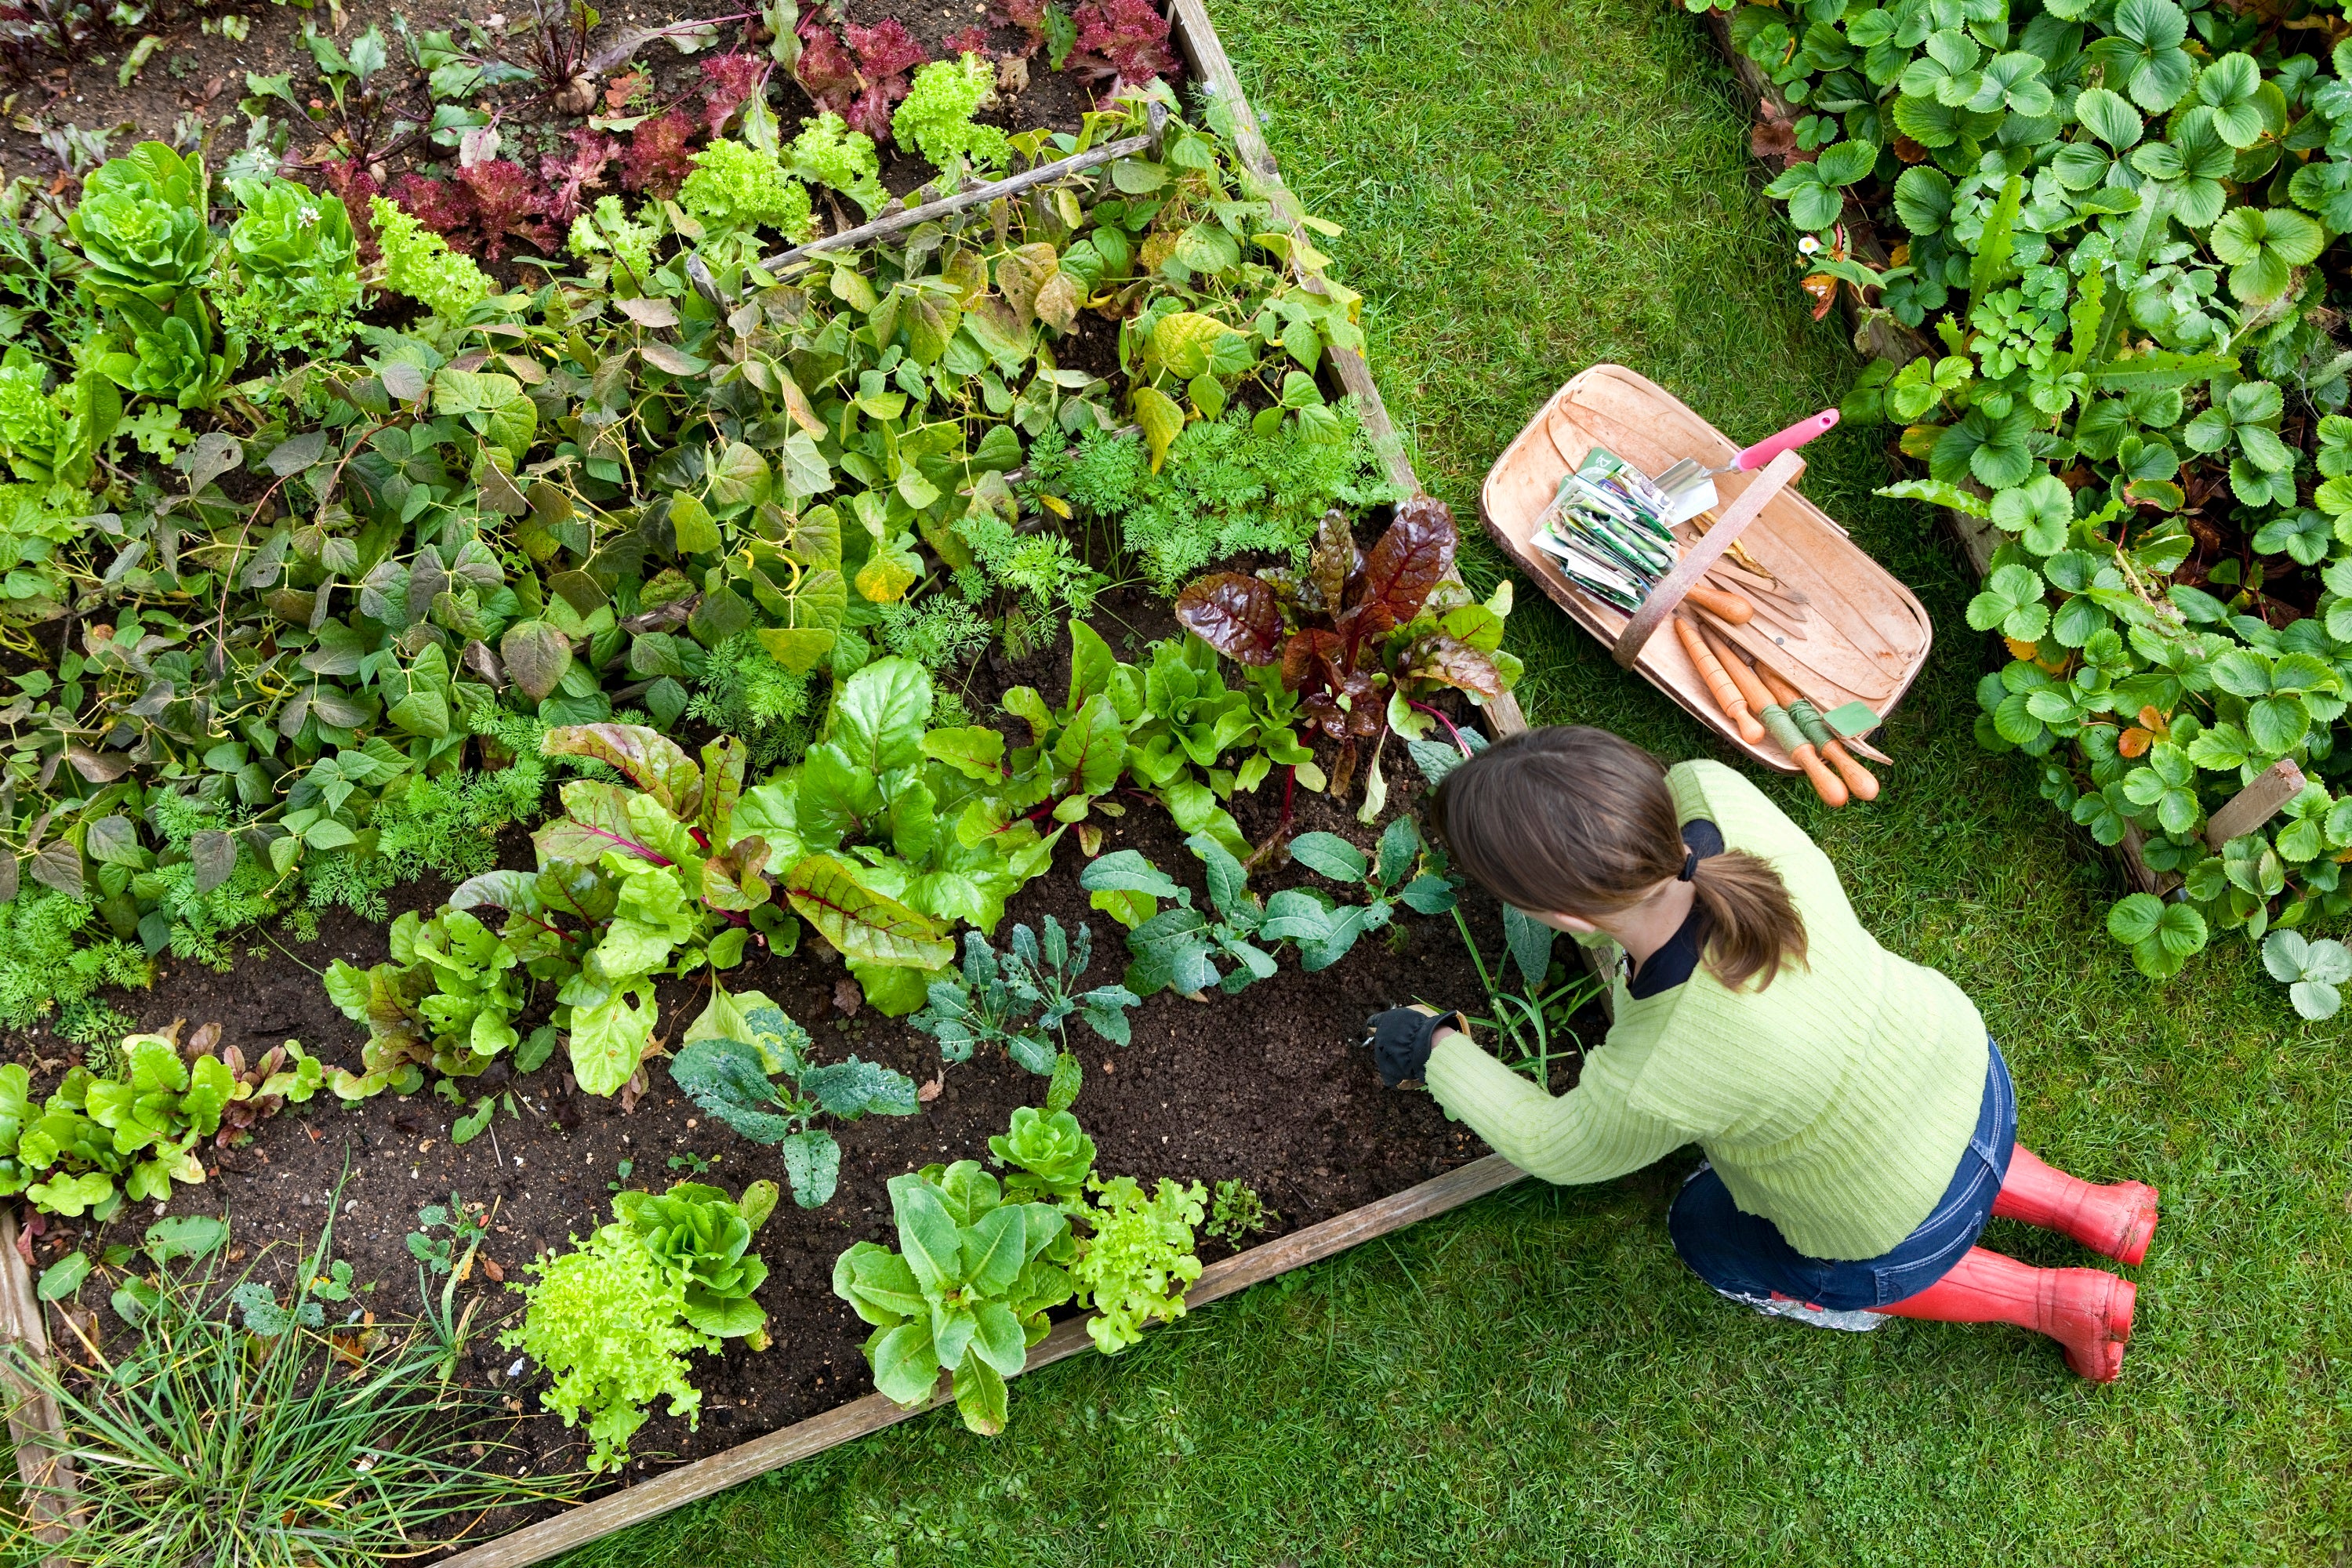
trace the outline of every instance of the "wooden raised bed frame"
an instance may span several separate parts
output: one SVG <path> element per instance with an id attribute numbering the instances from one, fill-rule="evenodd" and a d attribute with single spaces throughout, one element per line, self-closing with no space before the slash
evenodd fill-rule
<path id="1" fill-rule="evenodd" d="M 927 1405 L 906 1409 L 877 1394 L 861 1398 L 445 1558 L 442 1568 L 522 1568 L 654 1518 L 773 1469 L 891 1426 L 950 1401 L 944 1393 Z M 1207 1266 L 1185 1298 L 1192 1305 L 1205 1304 L 1422 1219 L 1447 1212 L 1521 1179 L 1523 1173 L 1491 1154 L 1407 1190 Z M 1170 0 L 1173 35 L 1194 86 L 1231 105 L 1236 152 L 1265 181 L 1281 223 L 1303 242 L 1302 208 L 1280 181 L 1273 157 L 1202 0 Z M 18 1471 L 37 1518 L 63 1520 L 74 1493 L 74 1473 L 60 1454 L 61 1426 L 55 1405 L 10 1379 L 8 1420 Z M 0 1203 L 0 1333 L 29 1356 L 47 1362 L 49 1340 L 26 1261 L 17 1249 L 15 1205 Z M 1357 397 L 1360 421 L 1376 444 L 1390 479 L 1410 494 L 1420 493 L 1420 483 L 1361 355 L 1330 347 L 1326 365 L 1339 392 Z M 1093 1348 L 1080 1317 L 1060 1324 L 1029 1355 L 1025 1368 L 1034 1369 Z M 1517 700 L 1506 694 L 1483 710 L 1498 736 L 1527 728 Z M 65 1538 L 61 1521 L 39 1532 L 52 1545 Z M 52 1555 L 43 1568 L 67 1568 L 63 1557 Z M 966 195 L 989 200 L 986 187 Z"/>

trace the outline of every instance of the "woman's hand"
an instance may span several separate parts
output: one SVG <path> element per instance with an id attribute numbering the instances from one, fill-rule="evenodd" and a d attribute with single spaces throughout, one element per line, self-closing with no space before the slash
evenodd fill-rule
<path id="1" fill-rule="evenodd" d="M 1391 1089 L 1422 1079 L 1438 1032 L 1447 1026 L 1466 1032 L 1467 1021 L 1459 1012 L 1444 1012 L 1423 1004 L 1389 1009 L 1368 1019 L 1366 1041 L 1384 1084 Z"/>

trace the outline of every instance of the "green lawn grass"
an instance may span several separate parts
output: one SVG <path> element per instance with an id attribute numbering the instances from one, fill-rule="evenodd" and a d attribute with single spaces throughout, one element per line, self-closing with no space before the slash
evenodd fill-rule
<path id="1" fill-rule="evenodd" d="M 2124 1381 L 2097 1389 L 2066 1373 L 2053 1346 L 2013 1330 L 1895 1322 L 1869 1336 L 1830 1335 L 1730 1309 L 1679 1268 L 1664 1238 L 1663 1211 L 1687 1159 L 1596 1189 L 1519 1188 L 1200 1312 L 1116 1360 L 1086 1356 L 1018 1383 L 1010 1433 L 984 1442 L 940 1413 L 749 1485 L 571 1558 L 587 1563 L 1370 1564 L 1374 1563 L 2342 1564 L 2351 1561 L 2352 1149 L 2341 1026 L 2303 1026 L 2233 939 L 2161 990 L 2140 981 L 2101 930 L 2114 868 L 2036 797 L 2031 765 L 1980 753 L 1969 728 L 1985 650 L 1960 617 L 1969 586 L 1927 512 L 1870 497 L 1885 474 L 1881 434 L 1843 430 L 1813 447 L 1805 488 L 1926 599 L 1945 638 L 1885 742 L 1899 762 L 1878 805 L 1832 816 L 1783 780 L 1770 787 L 1839 862 L 1859 909 L 1892 947 L 1953 973 L 1978 999 L 2018 1074 L 2026 1141 L 2069 1170 L 2159 1183 L 2166 1198 Z M 1373 367 L 1432 488 L 1470 519 L 1483 469 L 1543 396 L 1588 363 L 1615 359 L 1657 379 L 1745 440 L 1834 400 L 1857 363 L 1837 333 L 1805 318 L 1785 226 L 1759 196 L 1730 81 L 1691 18 L 1658 0 L 1228 0 L 1213 8 L 1290 182 L 1349 233 L 1330 247 L 1366 304 Z M 1511 623 L 1533 720 L 1607 724 L 1669 756 L 1710 753 L 1702 731 L 1528 595 Z M 2090 1260 L 2057 1238 L 1998 1221 L 1987 1240 L 2042 1264 Z"/>

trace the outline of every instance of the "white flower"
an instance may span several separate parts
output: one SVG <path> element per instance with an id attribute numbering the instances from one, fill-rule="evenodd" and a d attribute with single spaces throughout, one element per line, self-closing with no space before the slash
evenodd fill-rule
<path id="1" fill-rule="evenodd" d="M 320 216 L 320 209 L 310 204 L 304 204 L 298 212 L 298 220 L 300 226 L 307 228 L 317 224 Z"/>
<path id="2" fill-rule="evenodd" d="M 1799 239 L 1798 248 L 1801 256 L 1810 257 L 1817 253 L 1821 248 L 1820 241 L 1814 236 L 1807 235 Z"/>

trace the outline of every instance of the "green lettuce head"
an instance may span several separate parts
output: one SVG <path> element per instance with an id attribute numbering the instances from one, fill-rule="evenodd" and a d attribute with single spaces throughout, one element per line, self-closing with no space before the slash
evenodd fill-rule
<path id="1" fill-rule="evenodd" d="M 208 271 L 215 243 L 206 223 L 205 184 L 201 169 L 162 142 L 144 142 L 125 157 L 109 161 L 87 178 L 81 203 L 68 218 L 68 231 L 91 267 L 82 280 L 103 305 L 136 297 L 167 308 L 177 294 L 200 283 Z"/>
<path id="2" fill-rule="evenodd" d="M 347 211 L 340 199 L 287 180 L 233 182 L 245 211 L 231 228 L 222 276 L 227 286 L 217 292 L 223 329 L 253 348 L 331 358 L 339 355 L 355 331 L 361 291 L 354 239 Z"/>
<path id="3" fill-rule="evenodd" d="M 105 351 L 98 360 L 98 370 L 121 388 L 186 409 L 211 407 L 225 385 L 230 367 L 223 355 L 213 352 L 213 335 L 199 295 L 192 291 L 181 296 L 169 315 L 143 299 L 129 297 L 109 312 Z"/>
<path id="4" fill-rule="evenodd" d="M 0 360 L 0 456 L 5 456 L 22 479 L 45 482 L 49 479 L 57 447 L 64 436 L 65 416 L 45 389 L 46 368 L 28 348 L 18 344 L 8 349 Z"/>

